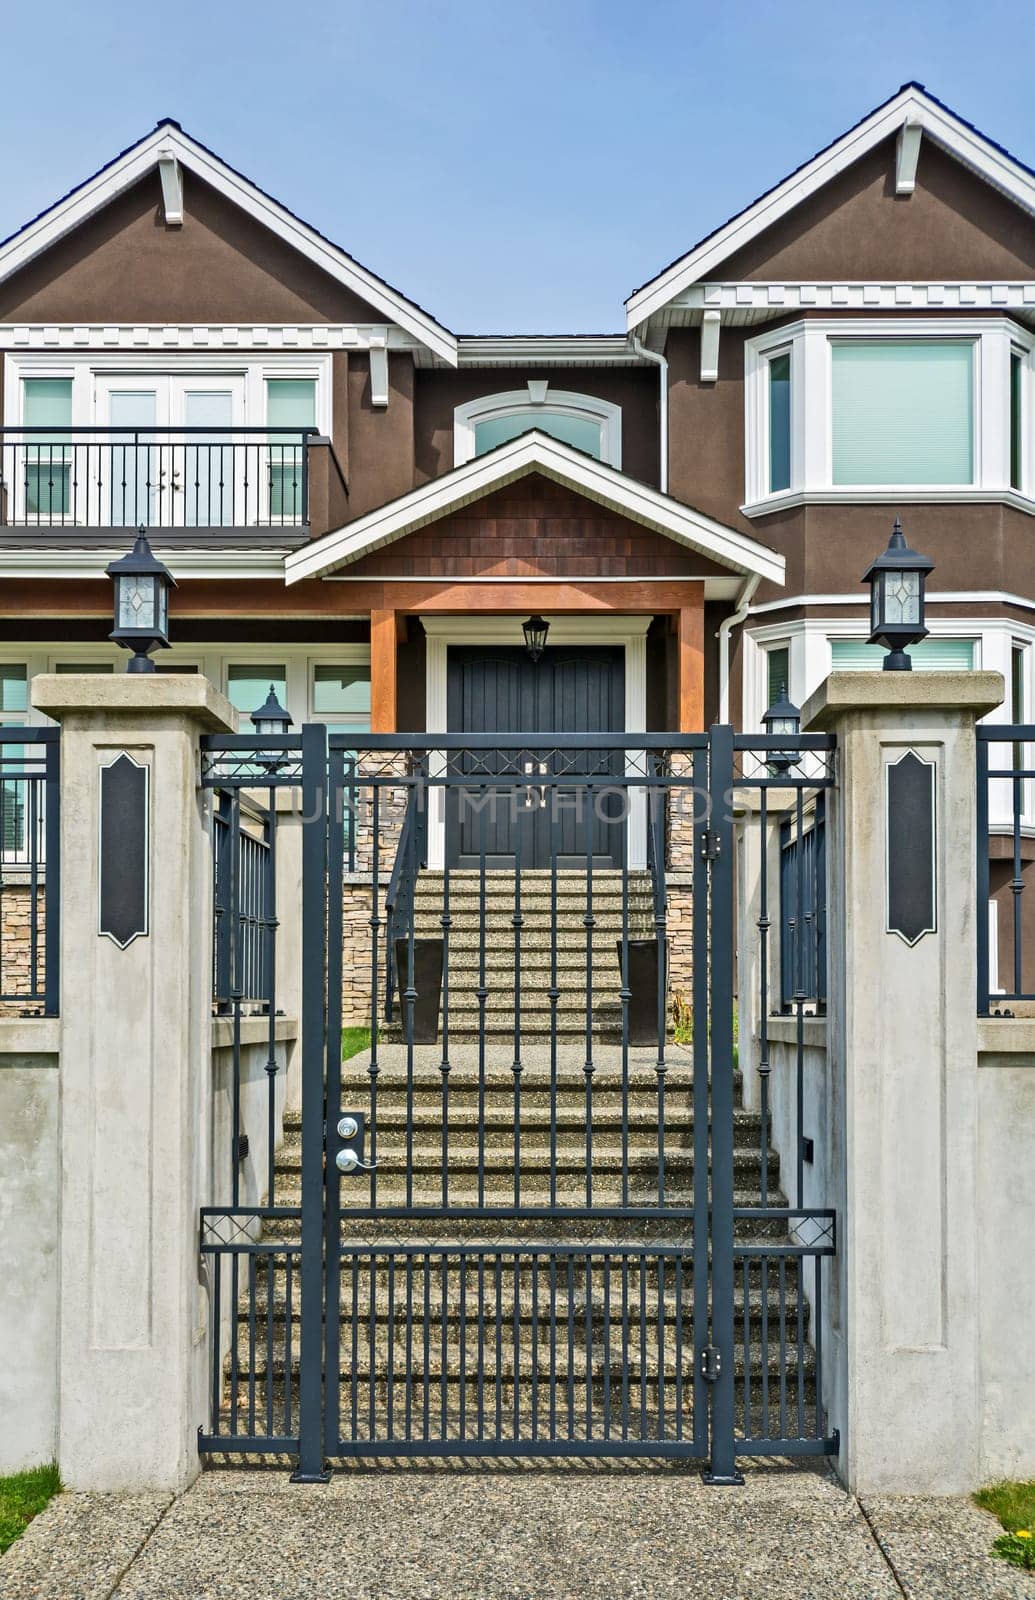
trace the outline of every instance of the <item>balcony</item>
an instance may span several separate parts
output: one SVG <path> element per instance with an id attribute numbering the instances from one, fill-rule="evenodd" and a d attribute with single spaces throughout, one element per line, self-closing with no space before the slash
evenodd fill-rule
<path id="1" fill-rule="evenodd" d="M 95 427 L 53 428 L 0 426 L 0 545 L 84 546 L 110 544 L 112 532 L 147 526 L 160 546 L 241 545 L 295 548 L 347 520 L 348 484 L 330 439 L 311 429 L 266 427 L 227 429 L 142 427 L 131 431 Z"/>

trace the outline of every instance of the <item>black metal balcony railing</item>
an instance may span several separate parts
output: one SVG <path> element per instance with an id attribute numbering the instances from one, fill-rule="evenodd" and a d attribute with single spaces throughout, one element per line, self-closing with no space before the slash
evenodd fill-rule
<path id="1" fill-rule="evenodd" d="M 309 520 L 309 444 L 318 431 L 314 428 L 262 427 L 226 429 L 144 427 L 120 431 L 99 427 L 61 429 L 17 426 L 0 428 L 0 524 L 7 526 L 204 529 L 306 525 Z"/>

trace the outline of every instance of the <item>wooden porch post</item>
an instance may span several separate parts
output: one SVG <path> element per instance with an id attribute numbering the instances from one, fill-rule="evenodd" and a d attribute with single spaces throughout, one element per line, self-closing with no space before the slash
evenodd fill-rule
<path id="1" fill-rule="evenodd" d="M 377 733 L 393 733 L 397 731 L 397 635 L 396 614 L 395 610 L 373 610 L 370 615 L 371 681 L 371 731 Z"/>
<path id="2" fill-rule="evenodd" d="M 701 732 L 704 728 L 704 611 L 703 584 L 698 589 L 697 605 L 682 606 L 677 614 L 678 684 L 678 731 L 682 733 Z"/>

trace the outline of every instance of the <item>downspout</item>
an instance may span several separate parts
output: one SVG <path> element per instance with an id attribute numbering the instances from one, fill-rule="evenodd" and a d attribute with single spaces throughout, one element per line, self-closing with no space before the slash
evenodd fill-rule
<path id="1" fill-rule="evenodd" d="M 718 719 L 720 723 L 729 723 L 729 669 L 730 635 L 732 629 L 744 621 L 748 614 L 751 600 L 760 582 L 760 575 L 756 573 L 748 576 L 743 583 L 737 597 L 736 609 L 720 623 L 716 636 L 719 641 L 719 710 Z"/>
<path id="2" fill-rule="evenodd" d="M 668 463 L 669 455 L 668 432 L 668 362 L 663 353 L 650 350 L 645 347 L 637 335 L 630 333 L 628 337 L 630 347 L 640 357 L 657 365 L 659 369 L 660 390 L 659 399 L 659 487 L 662 493 L 668 494 Z"/>

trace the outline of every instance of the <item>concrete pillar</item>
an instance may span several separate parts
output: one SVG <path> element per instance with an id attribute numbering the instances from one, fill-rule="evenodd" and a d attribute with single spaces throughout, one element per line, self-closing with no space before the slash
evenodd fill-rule
<path id="1" fill-rule="evenodd" d="M 52 675 L 33 680 L 33 704 L 62 724 L 61 770 L 60 1261 L 58 1462 L 66 1488 L 95 1491 L 181 1489 L 200 1469 L 195 1435 L 206 1414 L 207 1305 L 198 1261 L 199 1207 L 208 1196 L 211 1104 L 211 803 L 199 786 L 199 733 L 234 730 L 237 718 L 228 703 L 202 676 L 136 676 Z M 149 771 L 148 927 L 123 948 L 99 932 L 99 771 L 124 752 Z"/>
<path id="2" fill-rule="evenodd" d="M 976 952 L 976 833 L 975 722 L 1003 700 L 1000 673 L 863 673 L 832 674 L 803 708 L 803 727 L 838 735 L 838 784 L 828 814 L 829 961 L 828 1060 L 834 1134 L 832 1158 L 839 1231 L 836 1295 L 841 1336 L 833 1343 L 841 1370 L 831 1375 L 842 1439 L 841 1472 L 856 1493 L 897 1492 L 963 1493 L 979 1478 L 979 1324 L 976 1221 L 977 1083 Z M 910 751 L 934 768 L 935 929 L 910 943 L 887 929 L 887 850 L 890 824 L 886 809 L 886 770 Z"/>

